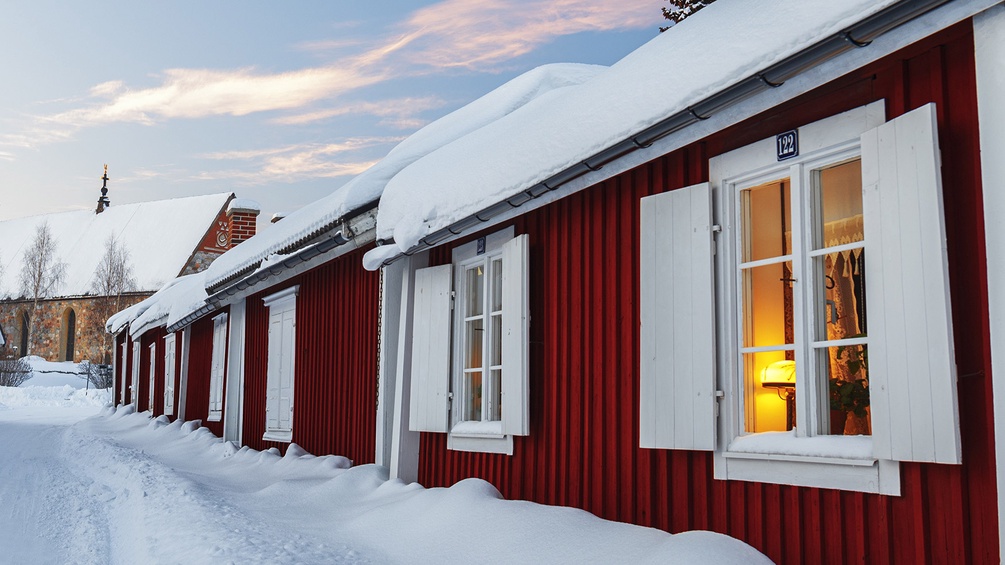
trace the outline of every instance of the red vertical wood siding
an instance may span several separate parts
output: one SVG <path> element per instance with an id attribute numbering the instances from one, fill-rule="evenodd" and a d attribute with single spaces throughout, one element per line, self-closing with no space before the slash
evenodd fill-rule
<path id="1" fill-rule="evenodd" d="M 245 365 L 245 392 L 243 442 L 256 449 L 278 448 L 284 452 L 288 444 L 264 440 L 268 347 L 268 309 L 263 306 L 262 298 L 296 284 L 300 285 L 296 308 L 293 441 L 311 453 L 344 455 L 357 464 L 374 462 L 377 389 L 377 352 L 379 289 L 379 274 L 362 269 L 362 250 L 339 258 L 286 282 L 249 297 L 246 304 L 247 322 Z"/>
<path id="2" fill-rule="evenodd" d="M 158 416 L 163 414 L 164 382 L 165 375 L 164 366 L 164 344 L 163 339 L 166 334 L 164 328 L 160 327 L 145 332 L 141 338 L 142 355 L 140 377 L 143 389 L 142 395 L 139 399 L 140 405 L 139 411 L 150 410 L 154 417 Z M 150 345 L 156 343 L 156 356 L 154 360 L 155 369 L 154 386 L 154 406 L 149 406 L 149 390 L 150 380 L 149 376 L 150 362 Z"/>
<path id="3" fill-rule="evenodd" d="M 149 384 L 149 363 L 150 353 L 149 349 L 150 339 L 150 331 L 142 335 L 139 340 L 133 342 L 133 348 L 139 348 L 140 353 L 140 357 L 137 380 L 133 385 L 133 393 L 136 399 L 136 408 L 137 412 L 142 412 L 149 409 L 149 400 L 148 396 Z"/>
<path id="4" fill-rule="evenodd" d="M 710 529 L 743 539 L 779 563 L 997 563 L 999 559 L 993 439 L 987 296 L 971 22 L 967 21 L 751 120 L 516 219 L 516 231 L 531 237 L 531 435 L 514 439 L 514 456 L 447 451 L 445 434 L 422 434 L 418 481 L 427 486 L 446 486 L 468 477 L 480 477 L 494 484 L 506 497 L 583 508 L 602 517 L 668 530 Z M 900 497 L 713 479 L 711 453 L 638 449 L 639 345 L 639 198 L 708 180 L 707 158 L 784 131 L 885 97 L 888 120 L 933 100 L 938 106 L 959 388 L 963 465 L 902 464 L 902 493 Z M 432 265 L 450 262 L 450 246 L 432 250 Z"/>
<path id="5" fill-rule="evenodd" d="M 212 364 L 213 334 L 214 327 L 213 317 L 225 312 L 229 313 L 229 306 L 202 317 L 191 325 L 190 347 L 188 363 L 188 377 L 185 400 L 185 420 L 191 420 L 200 419 L 205 427 L 218 436 L 223 436 L 223 420 L 214 422 L 208 421 L 210 378 Z"/>

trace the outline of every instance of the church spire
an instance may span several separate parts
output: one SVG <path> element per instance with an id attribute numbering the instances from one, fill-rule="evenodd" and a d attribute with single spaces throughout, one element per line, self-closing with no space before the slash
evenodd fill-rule
<path id="1" fill-rule="evenodd" d="M 107 196 L 108 189 L 107 184 L 108 179 L 107 173 L 108 165 L 104 164 L 104 173 L 101 179 L 103 181 L 103 185 L 101 189 L 101 195 L 98 200 L 97 204 L 96 213 L 99 214 L 104 211 L 104 209 L 110 206 L 110 201 Z"/>

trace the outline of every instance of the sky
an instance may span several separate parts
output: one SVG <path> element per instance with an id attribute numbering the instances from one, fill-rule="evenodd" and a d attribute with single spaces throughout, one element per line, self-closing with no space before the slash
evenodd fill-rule
<path id="1" fill-rule="evenodd" d="M 260 227 L 275 213 L 288 213 L 331 192 L 379 159 L 410 133 L 538 65 L 557 62 L 612 64 L 657 35 L 662 19 L 659 0 L 456 0 L 401 2 L 300 1 L 296 2 L 181 1 L 169 2 L 14 0 L 0 6 L 0 77 L 0 219 L 95 207 L 101 185 L 102 166 L 108 163 L 109 197 L 113 205 L 226 191 L 261 203 Z"/>

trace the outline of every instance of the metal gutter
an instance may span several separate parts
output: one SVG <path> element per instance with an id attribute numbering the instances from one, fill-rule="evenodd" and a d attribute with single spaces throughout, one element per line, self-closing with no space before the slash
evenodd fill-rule
<path id="1" fill-rule="evenodd" d="M 365 233 L 374 231 L 376 226 L 376 205 L 368 205 L 348 220 L 340 221 L 337 230 L 328 229 L 328 237 L 304 248 L 280 262 L 261 270 L 261 261 L 250 274 L 228 286 L 216 285 L 215 290 L 207 299 L 204 305 L 167 327 L 167 331 L 171 333 L 187 326 L 223 305 L 227 298 L 265 281 L 286 271 L 356 240 Z"/>
<path id="2" fill-rule="evenodd" d="M 291 244 L 277 250 L 273 253 L 280 255 L 287 254 L 306 245 L 346 223 L 345 218 L 355 218 L 377 208 L 380 199 L 375 199 L 333 221 L 302 237 Z M 219 290 L 257 270 L 261 264 L 262 259 L 248 266 L 235 272 L 216 283 L 210 285 L 206 288 L 209 294 L 214 294 Z"/>
<path id="3" fill-rule="evenodd" d="M 382 266 L 386 266 L 404 256 L 420 252 L 493 218 L 533 200 L 587 173 L 599 170 L 605 165 L 639 149 L 648 147 L 661 138 L 681 130 L 763 91 L 780 86 L 786 81 L 805 71 L 852 49 L 867 47 L 875 38 L 953 0 L 904 0 L 866 18 L 860 22 L 809 47 L 779 62 L 744 80 L 706 98 L 689 107 L 590 157 L 517 194 L 423 237 L 416 245 L 383 261 Z M 393 240 L 377 240 L 377 246 L 393 243 Z"/>

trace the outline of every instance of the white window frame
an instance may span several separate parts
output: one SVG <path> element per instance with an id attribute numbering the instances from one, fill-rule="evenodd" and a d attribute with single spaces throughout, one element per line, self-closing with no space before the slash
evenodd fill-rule
<path id="1" fill-rule="evenodd" d="M 262 298 L 264 303 L 269 312 L 268 353 L 266 399 L 266 428 L 263 435 L 264 440 L 283 442 L 292 442 L 294 419 L 295 364 L 296 350 L 296 301 L 299 290 L 299 284 Z M 283 425 L 282 415 L 287 409 L 283 407 L 283 397 L 289 403 L 288 414 L 288 425 Z M 278 322 L 278 328 L 273 326 L 274 320 Z M 284 387 L 288 392 L 284 393 Z"/>
<path id="2" fill-rule="evenodd" d="M 174 415 L 174 386 L 176 374 L 176 337 L 174 333 L 164 336 L 165 383 L 164 386 L 164 415 L 170 416 Z"/>
<path id="3" fill-rule="evenodd" d="M 209 390 L 209 399 L 207 420 L 213 422 L 221 421 L 223 410 L 223 388 L 227 364 L 226 357 L 228 338 L 228 313 L 221 313 L 213 318 L 213 344 L 211 358 L 211 368 Z"/>
<path id="4" fill-rule="evenodd" d="M 514 437 L 503 433 L 502 416 L 496 421 L 467 422 L 461 419 L 466 409 L 463 391 L 464 387 L 465 321 L 466 288 L 465 279 L 467 269 L 480 264 L 486 266 L 483 293 L 483 311 L 486 321 L 484 325 L 482 379 L 483 415 L 488 409 L 489 397 L 487 384 L 491 374 L 490 359 L 491 308 L 490 304 L 492 285 L 490 265 L 495 258 L 501 261 L 503 244 L 513 239 L 515 234 L 513 226 L 487 236 L 482 241 L 476 240 L 453 249 L 452 258 L 454 277 L 452 370 L 451 375 L 451 400 L 450 431 L 448 435 L 448 449 L 494 453 L 512 454 Z M 483 247 L 482 253 L 478 253 L 479 244 Z"/>
<path id="5" fill-rule="evenodd" d="M 811 268 L 797 265 L 808 255 L 804 251 L 808 230 L 796 234 L 797 214 L 809 219 L 812 209 L 809 186 L 798 186 L 810 182 L 812 171 L 862 157 L 865 134 L 873 132 L 885 123 L 884 102 L 880 101 L 799 128 L 800 155 L 792 160 L 777 161 L 774 137 L 710 159 L 710 179 L 723 229 L 717 243 L 717 328 L 719 383 L 724 395 L 720 408 L 718 447 L 714 455 L 714 477 L 719 478 L 900 495 L 899 461 L 882 457 L 892 431 L 872 436 L 832 436 L 823 431 L 828 394 L 813 371 L 812 350 L 825 342 L 815 342 L 812 332 L 814 311 L 800 312 L 800 300 L 795 302 L 796 332 L 796 365 L 803 386 L 796 388 L 797 433 L 781 442 L 767 435 L 744 433 L 744 393 L 742 356 L 740 344 L 741 321 L 739 257 L 741 224 L 739 190 L 786 178 L 792 183 L 794 195 L 801 191 L 806 197 L 793 200 L 793 273 L 812 284 Z M 878 218 L 878 191 L 862 182 L 867 237 Z M 891 414 L 879 414 L 876 404 L 890 404 L 882 387 L 873 386 L 872 393 L 874 434 L 877 427 L 876 417 L 891 418 Z M 869 275 L 871 300 L 881 300 L 874 275 L 885 271 L 877 253 L 869 253 L 867 261 L 881 269 Z M 870 316 L 870 338 L 887 339 L 900 334 L 882 332 Z M 952 362 L 950 326 L 949 375 L 955 392 L 955 366 Z M 870 240 L 863 243 L 870 249 L 882 242 Z M 942 224 L 939 217 L 929 228 L 936 231 Z M 953 462 L 951 456 L 938 455 L 941 461 Z M 874 174 L 863 165 L 863 178 Z M 952 438 L 938 445 L 952 448 Z M 906 452 L 901 460 L 912 460 L 914 456 Z M 902 222 L 893 217 L 879 223 Z M 918 391 L 928 385 L 919 378 Z M 796 293 L 812 292 L 805 286 Z M 948 313 L 948 296 L 943 310 Z M 914 209 L 903 213 L 918 215 Z M 958 439 L 958 419 L 955 432 Z"/>
<path id="6" fill-rule="evenodd" d="M 415 279 L 415 312 L 412 324 L 412 353 L 409 404 L 409 428 L 413 431 L 448 433 L 447 448 L 452 450 L 513 455 L 513 435 L 529 435 L 529 354 L 529 305 L 528 270 L 529 235 L 516 236 L 512 226 L 453 249 L 451 264 L 416 270 Z M 501 338 L 500 395 L 500 420 L 463 421 L 464 410 L 462 394 L 464 377 L 465 327 L 464 309 L 466 268 L 479 264 L 487 266 L 497 259 L 501 260 Z M 487 322 L 483 337 L 484 343 L 489 344 L 492 320 L 490 309 L 492 283 L 490 269 L 485 272 L 483 314 Z M 483 374 L 489 373 L 490 351 L 487 344 L 483 348 Z M 487 379 L 483 376 L 483 402 L 487 402 Z M 483 406 L 483 418 L 488 414 Z"/>

